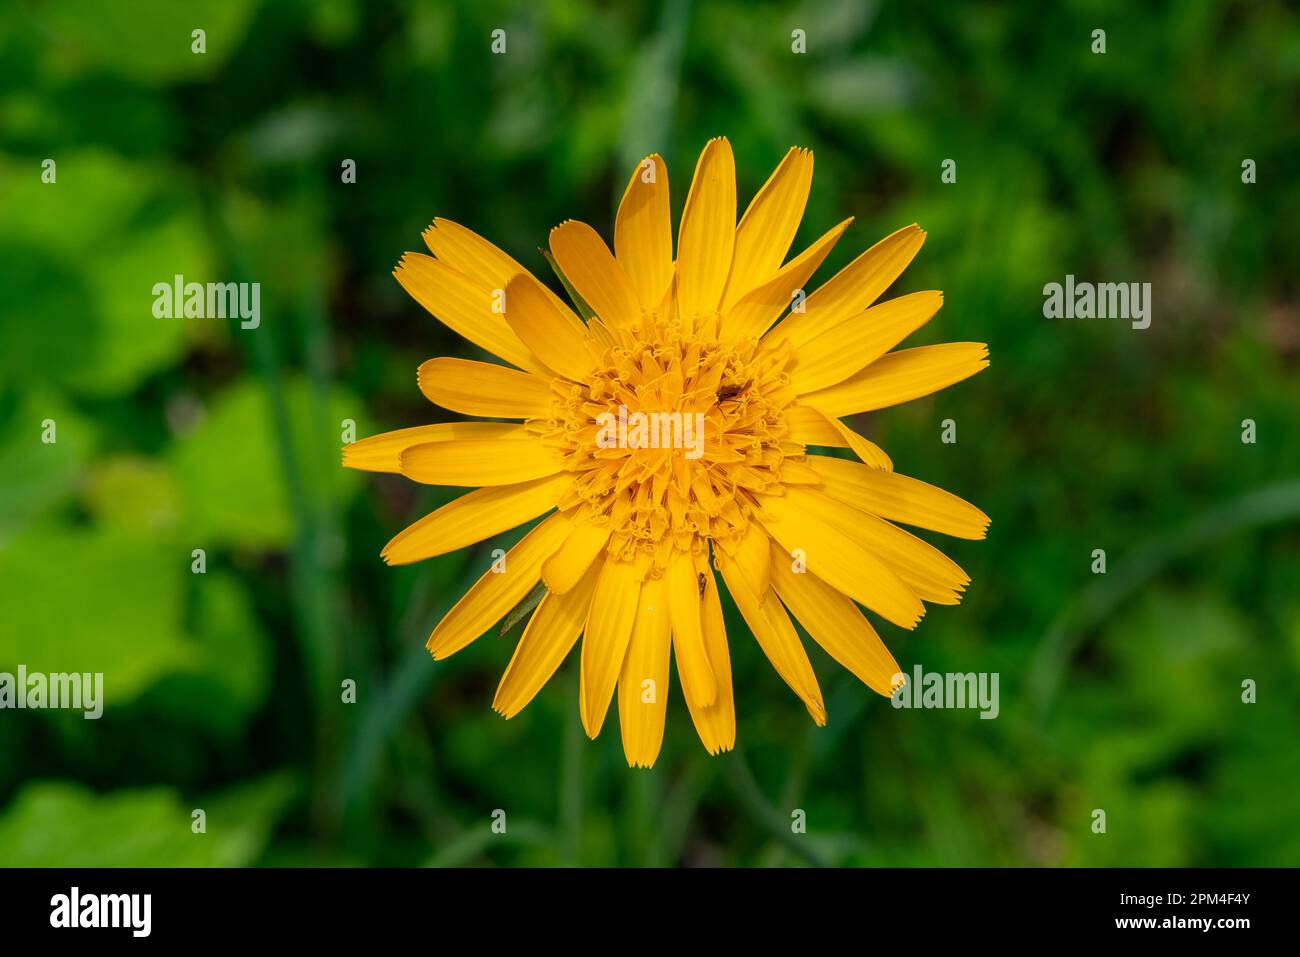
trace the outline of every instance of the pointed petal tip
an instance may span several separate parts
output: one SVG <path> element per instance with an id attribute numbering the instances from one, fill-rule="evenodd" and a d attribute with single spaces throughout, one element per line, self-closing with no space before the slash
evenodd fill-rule
<path id="1" fill-rule="evenodd" d="M 821 727 L 826 726 L 828 718 L 824 705 L 820 700 L 814 699 L 811 703 L 806 703 L 806 707 L 816 726 Z"/>
<path id="2" fill-rule="evenodd" d="M 729 139 L 724 135 L 720 135 L 712 138 L 707 141 L 701 153 L 701 157 L 715 149 L 724 149 L 729 153 L 733 152 Z"/>
<path id="3" fill-rule="evenodd" d="M 447 631 L 442 628 L 442 621 L 434 629 L 426 643 L 426 648 L 434 661 L 443 661 L 450 657 L 459 648 L 447 649 Z"/>
<path id="4" fill-rule="evenodd" d="M 510 298 L 509 293 L 512 288 L 524 283 L 533 278 L 531 274 L 526 271 L 521 270 L 512 272 L 504 285 L 503 289 L 507 294 L 505 301 L 504 311 L 508 313 Z M 540 246 L 538 251 L 542 251 Z"/>

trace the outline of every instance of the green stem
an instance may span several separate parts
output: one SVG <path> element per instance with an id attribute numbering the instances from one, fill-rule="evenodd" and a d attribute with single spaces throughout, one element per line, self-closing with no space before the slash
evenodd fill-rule
<path id="1" fill-rule="evenodd" d="M 462 866 L 476 859 L 491 845 L 542 845 L 550 843 L 552 837 L 547 830 L 532 822 L 509 823 L 504 833 L 493 833 L 491 825 L 486 824 L 465 833 L 451 842 L 429 859 L 423 866 L 433 868 L 445 868 Z"/>
<path id="2" fill-rule="evenodd" d="M 329 598 L 333 593 L 321 557 L 323 504 L 310 502 L 293 440 L 288 407 L 281 376 L 281 361 L 274 331 L 265 325 L 241 339 L 262 379 L 271 413 L 274 438 L 288 502 L 293 513 L 296 532 L 291 551 L 290 589 L 297 636 L 308 675 L 307 683 L 315 714 L 313 749 L 314 774 L 311 801 L 312 815 L 319 825 L 332 829 L 337 820 L 331 813 L 329 762 L 334 754 L 332 742 L 337 740 L 338 700 L 333 697 L 338 664 Z M 208 213 L 217 245 L 237 282 L 250 281 L 250 271 L 244 252 L 225 218 L 218 195 L 208 196 Z M 312 325 L 304 305 L 303 326 Z M 321 357 L 321 343 L 313 350 L 315 359 Z"/>
<path id="3" fill-rule="evenodd" d="M 754 818 L 765 827 L 771 836 L 784 847 L 813 867 L 826 867 L 831 865 L 806 838 L 802 839 L 790 829 L 788 820 L 768 802 L 762 793 L 741 751 L 737 749 L 719 759 L 724 765 L 732 788 Z"/>
<path id="4" fill-rule="evenodd" d="M 1198 514 L 1181 526 L 1142 542 L 1115 567 L 1082 590 L 1050 626 L 1041 643 L 1029 674 L 1029 693 L 1041 719 L 1049 712 L 1070 661 L 1088 634 L 1104 622 L 1126 598 L 1160 572 L 1178 556 L 1234 534 L 1300 516 L 1300 478 L 1293 478 L 1260 489 Z"/>
<path id="5" fill-rule="evenodd" d="M 584 735 L 577 715 L 570 713 L 564 721 L 564 734 L 561 764 L 559 801 L 561 838 L 559 845 L 562 865 L 576 867 L 580 861 L 584 779 L 583 762 Z M 570 678 L 565 700 L 575 700 L 578 693 L 577 679 Z"/>

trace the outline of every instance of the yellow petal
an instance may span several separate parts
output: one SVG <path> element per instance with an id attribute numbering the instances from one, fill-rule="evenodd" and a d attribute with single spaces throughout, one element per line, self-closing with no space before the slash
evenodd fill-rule
<path id="1" fill-rule="evenodd" d="M 641 318 L 641 307 L 633 284 L 597 232 L 586 223 L 570 220 L 554 228 L 550 234 L 550 249 L 565 276 L 595 313 L 611 327 L 629 327 Z"/>
<path id="2" fill-rule="evenodd" d="M 617 213 L 614 240 L 616 259 L 634 286 L 642 310 L 649 311 L 658 307 L 672 278 L 673 258 L 668 173 L 663 159 L 657 154 L 653 154 L 638 164 L 629 181 Z"/>
<path id="3" fill-rule="evenodd" d="M 761 337 L 771 325 L 792 303 L 794 292 L 802 289 L 851 222 L 851 217 L 831 229 L 768 280 L 747 293 L 726 315 L 723 324 L 725 335 L 735 338 Z"/>
<path id="4" fill-rule="evenodd" d="M 384 548 L 380 555 L 390 565 L 407 564 L 456 550 L 531 520 L 553 508 L 563 492 L 571 486 L 572 477 L 565 472 L 553 476 L 515 485 L 489 487 L 470 492 L 444 505 L 400 532 Z"/>
<path id="5" fill-rule="evenodd" d="M 589 737 L 596 738 L 603 724 L 630 638 L 639 603 L 641 567 L 636 562 L 607 558 L 602 561 L 586 624 L 581 653 L 580 694 L 580 713 L 583 726 Z"/>
<path id="6" fill-rule="evenodd" d="M 797 393 L 808 393 L 842 381 L 875 361 L 931 319 L 943 304 L 943 293 L 936 291 L 925 291 L 902 296 L 875 306 L 819 335 L 795 350 L 790 366 L 791 384 Z"/>
<path id="7" fill-rule="evenodd" d="M 894 464 L 886 452 L 879 446 L 838 420 L 834 420 L 841 434 L 847 443 L 849 448 L 857 455 L 862 462 L 874 468 L 885 470 L 892 470 Z"/>
<path id="8" fill-rule="evenodd" d="M 611 533 L 610 525 L 598 525 L 592 522 L 585 522 L 574 527 L 562 545 L 547 559 L 542 568 L 542 577 L 551 592 L 562 594 L 568 592 L 586 573 L 607 543 Z"/>
<path id="9" fill-rule="evenodd" d="M 698 582 L 703 577 L 705 588 L 701 603 L 701 624 L 705 648 L 715 680 L 716 693 L 714 703 L 707 707 L 687 697 L 687 706 L 701 741 L 710 755 L 734 749 L 736 730 L 735 708 L 725 624 L 715 575 L 705 553 L 695 556 L 695 569 Z M 680 659 L 678 664 L 679 676 L 681 671 Z"/>
<path id="10" fill-rule="evenodd" d="M 436 626 L 426 644 L 434 659 L 444 659 L 468 645 L 499 621 L 526 596 L 539 580 L 542 560 L 562 542 L 570 527 L 569 519 L 556 513 L 538 524 L 507 552 L 499 566 L 496 562 L 461 598 Z"/>
<path id="11" fill-rule="evenodd" d="M 471 230 L 447 219 L 437 218 L 423 234 L 426 244 L 437 257 L 490 290 L 504 290 L 511 277 L 521 273 L 532 274 L 516 260 L 487 240 Z M 565 308 L 563 300 L 543 284 L 545 294 L 555 306 Z"/>
<path id="12" fill-rule="evenodd" d="M 810 662 L 796 632 L 779 600 L 762 600 L 768 597 L 755 595 L 732 561 L 721 552 L 717 552 L 719 565 L 731 596 L 756 640 L 778 674 L 803 701 L 807 710 L 818 725 L 826 724 L 826 712 L 818 683 Z"/>
<path id="13" fill-rule="evenodd" d="M 769 572 L 770 538 L 757 523 L 751 522 L 745 533 L 735 545 L 731 555 L 739 573 L 743 575 L 751 590 L 761 601 L 765 599 L 769 589 Z"/>
<path id="14" fill-rule="evenodd" d="M 416 445 L 434 442 L 444 442 L 462 439 L 531 440 L 533 436 L 520 425 L 496 422 L 448 422 L 396 430 L 361 439 L 344 446 L 342 453 L 342 464 L 346 467 L 367 471 L 397 473 L 401 471 L 400 456 L 403 451 Z"/>
<path id="15" fill-rule="evenodd" d="M 984 539 L 990 518 L 977 507 L 942 489 L 911 477 L 871 468 L 850 461 L 810 455 L 806 461 L 822 478 L 822 490 L 831 497 L 886 519 L 967 539 Z"/>
<path id="16" fill-rule="evenodd" d="M 717 688 L 715 679 L 705 647 L 702 628 L 701 596 L 694 562 L 690 554 L 684 551 L 674 550 L 663 576 L 672 630 L 672 641 L 685 697 L 700 707 L 708 707 L 716 701 Z"/>
<path id="17" fill-rule="evenodd" d="M 888 565 L 905 585 L 924 601 L 950 605 L 958 604 L 970 578 L 964 570 L 935 547 L 906 531 L 876 516 L 856 510 L 840 502 L 832 500 L 827 507 L 828 514 L 837 516 L 852 537 Z"/>
<path id="18" fill-rule="evenodd" d="M 901 275 L 923 243 L 926 234 L 914 224 L 897 231 L 871 247 L 808 297 L 805 303 L 805 311 L 788 317 L 772 331 L 771 336 L 788 341 L 797 348 L 870 305 Z"/>
<path id="19" fill-rule="evenodd" d="M 642 586 L 638 611 L 618 681 L 618 708 L 624 753 L 630 767 L 652 767 L 658 755 L 663 741 L 669 683 L 670 636 L 669 619 L 663 579 L 648 580 Z"/>
<path id="20" fill-rule="evenodd" d="M 477 487 L 514 484 L 551 475 L 563 469 L 563 460 L 557 452 L 538 441 L 521 442 L 509 439 L 464 439 L 416 445 L 403 451 L 400 457 L 401 474 L 417 482 L 434 485 Z"/>
<path id="21" fill-rule="evenodd" d="M 443 357 L 428 360 L 419 367 L 416 378 L 420 389 L 429 400 L 442 407 L 465 414 L 504 418 L 543 418 L 549 416 L 552 394 L 547 382 L 536 376 L 493 364 L 470 360 Z"/>
<path id="22" fill-rule="evenodd" d="M 813 175 L 813 151 L 792 147 L 749 205 L 736 229 L 734 261 L 723 299 L 723 312 L 729 309 L 745 295 L 771 278 L 780 268 L 795 236 L 802 218 Z"/>
<path id="23" fill-rule="evenodd" d="M 582 381 L 589 375 L 595 363 L 589 351 L 586 329 L 581 320 L 567 307 L 555 305 L 547 295 L 544 287 L 529 274 L 518 274 L 507 283 L 505 299 L 505 319 L 514 332 L 548 368 L 573 380 Z"/>
<path id="24" fill-rule="evenodd" d="M 439 259 L 488 288 L 502 288 L 514 274 L 525 271 L 519 263 L 489 241 L 466 227 L 445 218 L 436 218 L 422 235 L 431 252 Z"/>
<path id="25" fill-rule="evenodd" d="M 394 270 L 394 275 L 406 291 L 424 308 L 464 339 L 521 368 L 531 372 L 544 371 L 544 367 L 510 328 L 499 311 L 499 296 L 494 295 L 494 289 L 504 289 L 504 281 L 498 288 L 482 285 L 445 263 L 419 253 L 407 253 Z"/>
<path id="26" fill-rule="evenodd" d="M 789 456 L 783 459 L 778 470 L 779 481 L 783 484 L 797 484 L 818 485 L 822 484 L 822 478 L 805 460 L 810 457 L 806 455 L 797 457 Z"/>
<path id="27" fill-rule="evenodd" d="M 784 410 L 784 419 L 792 440 L 801 444 L 824 447 L 847 448 L 848 444 L 833 419 L 810 407 L 802 405 L 791 405 Z"/>
<path id="28" fill-rule="evenodd" d="M 690 330 L 698 317 L 705 317 L 717 311 L 730 270 L 735 239 L 736 194 L 734 160 L 730 144 L 724 136 L 709 141 L 699 159 L 682 215 L 678 241 L 677 276 L 678 304 L 683 324 Z"/>
<path id="29" fill-rule="evenodd" d="M 874 691 L 887 697 L 892 694 L 894 677 L 900 672 L 899 666 L 864 615 L 851 600 L 810 573 L 795 573 L 782 552 L 773 554 L 773 587 L 781 600 L 814 640 L 833 658 Z"/>
<path id="30" fill-rule="evenodd" d="M 810 519 L 821 521 L 834 528 L 889 568 L 910 592 L 924 601 L 950 605 L 959 603 L 961 594 L 970 581 L 969 576 L 954 562 L 930 544 L 876 516 L 856 509 L 825 494 L 824 490 L 792 486 L 786 491 L 804 503 L 806 513 Z"/>
<path id="31" fill-rule="evenodd" d="M 817 491 L 804 486 L 789 486 L 783 495 L 760 496 L 759 522 L 789 555 L 800 554 L 806 562 L 806 567 L 828 584 L 902 628 L 914 628 L 926 611 L 921 602 L 887 565 L 836 524 L 827 507 L 833 501 Z"/>
<path id="32" fill-rule="evenodd" d="M 585 624 L 598 573 L 593 569 L 570 591 L 562 596 L 547 592 L 529 621 L 498 687 L 492 707 L 508 719 L 523 709 L 552 676 L 576 642 Z"/>
<path id="33" fill-rule="evenodd" d="M 988 352 L 986 344 L 959 342 L 911 348 L 890 353 L 847 380 L 801 397 L 801 401 L 833 416 L 870 411 L 895 405 L 933 393 L 972 376 L 988 366 Z"/>
<path id="34" fill-rule="evenodd" d="M 806 445 L 852 449 L 864 463 L 874 468 L 892 471 L 892 461 L 882 448 L 842 423 L 839 419 L 811 406 L 797 405 L 788 408 L 785 413 L 786 421 L 791 430 L 791 439 Z"/>

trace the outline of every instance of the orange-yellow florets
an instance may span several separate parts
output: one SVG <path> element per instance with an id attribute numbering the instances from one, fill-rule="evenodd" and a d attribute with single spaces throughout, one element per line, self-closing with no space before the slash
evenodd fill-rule
<path id="1" fill-rule="evenodd" d="M 593 354 L 600 357 L 585 382 L 555 379 L 551 416 L 528 424 L 565 457 L 565 467 L 574 473 L 573 486 L 559 504 L 562 510 L 574 509 L 574 519 L 610 526 L 609 554 L 629 560 L 643 554 L 661 571 L 674 548 L 701 554 L 709 540 L 723 543 L 746 532 L 758 493 L 779 491 L 780 466 L 787 456 L 803 455 L 804 447 L 790 439 L 783 410 L 795 399 L 786 370 L 790 350 L 759 345 L 755 339 L 732 341 L 717 337 L 715 319 L 684 332 L 679 320 L 647 312 L 633 328 L 592 330 Z"/>

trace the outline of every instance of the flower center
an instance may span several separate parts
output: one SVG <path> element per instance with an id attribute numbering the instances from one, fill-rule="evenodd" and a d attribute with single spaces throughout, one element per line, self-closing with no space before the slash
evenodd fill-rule
<path id="1" fill-rule="evenodd" d="M 708 540 L 725 540 L 745 534 L 757 494 L 779 490 L 779 469 L 786 456 L 803 454 L 803 446 L 791 440 L 782 412 L 795 398 L 785 371 L 790 349 L 761 346 L 755 340 L 723 341 L 710 333 L 717 321 L 705 322 L 700 333 L 684 333 L 678 321 L 647 312 L 635 328 L 590 332 L 602 358 L 583 383 L 556 379 L 550 418 L 529 423 L 562 453 L 575 481 L 560 503 L 561 510 L 575 509 L 574 518 L 610 526 L 609 554 L 629 560 L 644 552 L 662 570 L 673 548 L 700 552 Z"/>

